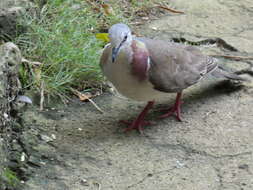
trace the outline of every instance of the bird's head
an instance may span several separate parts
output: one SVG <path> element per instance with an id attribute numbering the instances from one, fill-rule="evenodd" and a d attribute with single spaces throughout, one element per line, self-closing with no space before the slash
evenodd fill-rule
<path id="1" fill-rule="evenodd" d="M 114 62 L 121 48 L 128 45 L 131 45 L 132 39 L 131 31 L 129 27 L 127 25 L 120 23 L 116 24 L 114 24 L 109 30 L 109 36 L 112 48 L 112 62 Z"/>

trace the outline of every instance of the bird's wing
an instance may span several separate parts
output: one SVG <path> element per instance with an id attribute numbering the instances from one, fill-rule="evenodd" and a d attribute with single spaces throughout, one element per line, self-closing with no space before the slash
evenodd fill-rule
<path id="1" fill-rule="evenodd" d="M 181 91 L 186 88 L 198 82 L 206 73 L 210 72 L 216 68 L 217 64 L 209 57 L 204 55 L 196 48 L 191 46 L 187 46 L 173 43 L 159 40 L 155 40 L 144 38 L 140 39 L 143 41 L 149 51 L 151 62 L 149 72 L 149 81 L 153 84 L 155 89 L 166 92 L 176 92 Z"/>

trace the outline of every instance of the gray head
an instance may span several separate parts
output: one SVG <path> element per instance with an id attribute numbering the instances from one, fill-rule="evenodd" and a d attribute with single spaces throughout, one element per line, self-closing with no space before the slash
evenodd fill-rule
<path id="1" fill-rule="evenodd" d="M 109 36 L 111 44 L 112 48 L 113 46 L 112 53 L 112 61 L 114 62 L 116 58 L 118 53 L 122 47 L 129 45 L 131 45 L 132 39 L 131 31 L 129 27 L 127 25 L 120 23 L 116 24 L 114 24 L 109 30 Z"/>

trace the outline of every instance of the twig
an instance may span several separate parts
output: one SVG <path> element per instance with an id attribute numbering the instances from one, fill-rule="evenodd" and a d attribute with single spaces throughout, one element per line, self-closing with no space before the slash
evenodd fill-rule
<path id="1" fill-rule="evenodd" d="M 208 56 L 215 57 L 221 57 L 232 60 L 239 61 L 245 60 L 243 61 L 248 60 L 253 60 L 253 57 L 246 57 L 236 56 L 222 55 L 210 55 Z"/>
<path id="2" fill-rule="evenodd" d="M 44 81 L 41 82 L 40 91 L 40 111 L 43 111 L 44 105 Z"/>
<path id="3" fill-rule="evenodd" d="M 105 112 L 100 108 L 98 107 L 96 103 L 87 96 L 88 95 L 83 94 L 80 92 L 72 88 L 71 89 L 71 90 L 74 94 L 78 96 L 80 100 L 82 97 L 83 101 L 86 100 L 88 100 L 91 104 L 92 102 L 92 104 L 99 112 L 103 114 Z M 86 98 L 83 98 L 84 97 Z"/>
<path id="4" fill-rule="evenodd" d="M 139 21 L 135 22 L 132 22 L 129 24 L 134 25 L 140 25 L 144 23 L 142 22 L 137 22 Z"/>
<path id="5" fill-rule="evenodd" d="M 167 6 L 157 5 L 156 7 L 166 10 L 170 12 L 175 13 L 184 14 L 184 12 L 183 11 L 179 11 L 168 7 Z"/>
<path id="6" fill-rule="evenodd" d="M 28 63 L 29 64 L 38 66 L 42 64 L 41 62 L 30 61 L 24 58 L 22 58 L 21 62 L 24 63 Z"/>
<path id="7" fill-rule="evenodd" d="M 88 101 L 93 104 L 96 109 L 103 114 L 105 112 L 103 110 L 98 107 L 94 101 L 89 98 L 88 97 Z"/>

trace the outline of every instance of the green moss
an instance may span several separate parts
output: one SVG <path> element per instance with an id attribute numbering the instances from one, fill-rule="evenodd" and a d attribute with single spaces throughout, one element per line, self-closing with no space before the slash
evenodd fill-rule
<path id="1" fill-rule="evenodd" d="M 3 175 L 5 178 L 8 185 L 8 186 L 15 187 L 19 184 L 19 180 L 17 176 L 15 175 L 17 174 L 8 168 L 7 168 L 5 169 L 4 170 Z"/>

